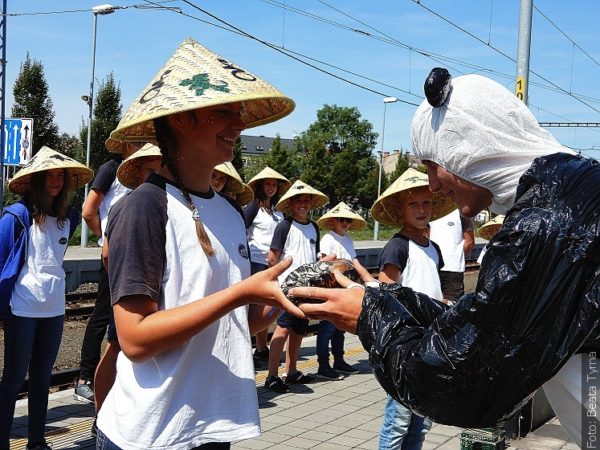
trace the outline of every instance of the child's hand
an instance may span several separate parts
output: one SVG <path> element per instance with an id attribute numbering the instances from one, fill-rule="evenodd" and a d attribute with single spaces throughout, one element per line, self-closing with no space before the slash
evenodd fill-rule
<path id="1" fill-rule="evenodd" d="M 244 291 L 244 296 L 249 297 L 248 303 L 254 303 L 272 306 L 283 309 L 303 319 L 305 314 L 284 295 L 279 285 L 278 276 L 291 266 L 292 258 L 288 257 L 267 270 L 262 271 L 255 274 L 240 283 L 240 285 Z"/>

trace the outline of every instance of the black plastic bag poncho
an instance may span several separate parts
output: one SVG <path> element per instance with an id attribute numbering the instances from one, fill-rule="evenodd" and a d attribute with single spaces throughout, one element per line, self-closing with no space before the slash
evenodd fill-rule
<path id="1" fill-rule="evenodd" d="M 463 427 L 492 427 L 510 418 L 542 384 L 551 378 L 577 349 L 600 349 L 598 332 L 600 321 L 600 165 L 597 161 L 567 154 L 557 154 L 538 158 L 520 180 L 514 205 L 508 212 L 502 229 L 492 240 L 481 267 L 475 294 L 464 295 L 452 308 L 399 285 L 383 285 L 379 288 L 368 288 L 363 301 L 363 310 L 358 322 L 357 333 L 369 356 L 376 377 L 390 395 L 417 413 L 441 423 Z"/>

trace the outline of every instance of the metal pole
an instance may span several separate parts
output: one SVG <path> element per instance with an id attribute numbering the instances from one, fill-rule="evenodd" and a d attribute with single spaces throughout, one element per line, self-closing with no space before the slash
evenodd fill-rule
<path id="1" fill-rule="evenodd" d="M 378 180 L 378 184 L 377 197 L 378 199 L 381 193 L 382 170 L 382 166 L 384 146 L 385 127 L 386 119 L 386 112 L 387 102 L 384 101 L 383 127 L 382 132 L 381 146 L 381 150 L 379 153 L 379 163 Z M 374 240 L 378 240 L 379 236 L 379 222 L 375 219 L 374 226 Z"/>
<path id="2" fill-rule="evenodd" d="M 7 0 L 3 0 L 2 9 L 2 22 L 0 31 L 1 35 L 0 39 L 2 44 L 1 79 L 1 93 L 2 97 L 0 101 L 0 113 L 1 117 L 0 124 L 0 211 L 4 208 L 4 172 L 5 168 L 4 163 L 4 157 L 6 137 L 5 128 L 6 75 L 6 33 L 7 11 Z"/>
<path id="3" fill-rule="evenodd" d="M 89 108 L 88 125 L 87 137 L 86 156 L 86 164 L 89 168 L 90 162 L 91 137 L 94 102 L 94 86 L 95 70 L 96 48 L 97 17 L 97 12 L 93 12 L 93 37 L 92 60 L 91 78 L 88 103 Z M 86 222 L 82 219 L 81 234 L 81 247 L 87 247 L 88 241 L 88 227 Z M 89 184 L 86 183 L 84 193 L 84 203 L 87 199 L 89 188 Z"/>
<path id="4" fill-rule="evenodd" d="M 519 31 L 518 40 L 517 73 L 515 92 L 518 98 L 522 100 L 527 106 L 528 102 L 528 84 L 531 36 L 532 18 L 533 0 L 521 0 L 520 5 Z"/>

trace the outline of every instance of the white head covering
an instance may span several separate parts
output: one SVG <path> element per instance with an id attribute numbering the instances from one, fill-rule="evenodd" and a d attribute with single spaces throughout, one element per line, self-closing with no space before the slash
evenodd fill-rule
<path id="1" fill-rule="evenodd" d="M 526 105 L 512 93 L 497 82 L 479 75 L 466 75 L 452 79 L 452 88 L 443 106 L 433 108 L 426 99 L 418 108 L 413 118 L 411 132 L 413 149 L 418 158 L 435 162 L 451 173 L 491 191 L 493 199 L 490 209 L 496 214 L 504 214 L 513 204 L 519 179 L 530 166 L 535 158 L 559 152 L 574 154 L 575 152 L 563 146 L 549 133 L 540 127 L 537 121 Z"/>

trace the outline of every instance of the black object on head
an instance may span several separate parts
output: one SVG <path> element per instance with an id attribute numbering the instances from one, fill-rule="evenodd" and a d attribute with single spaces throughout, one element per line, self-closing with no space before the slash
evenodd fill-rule
<path id="1" fill-rule="evenodd" d="M 447 69 L 437 67 L 432 69 L 425 81 L 424 86 L 424 90 L 428 103 L 433 107 L 441 107 L 446 101 L 451 89 L 451 82 L 452 78 Z"/>

